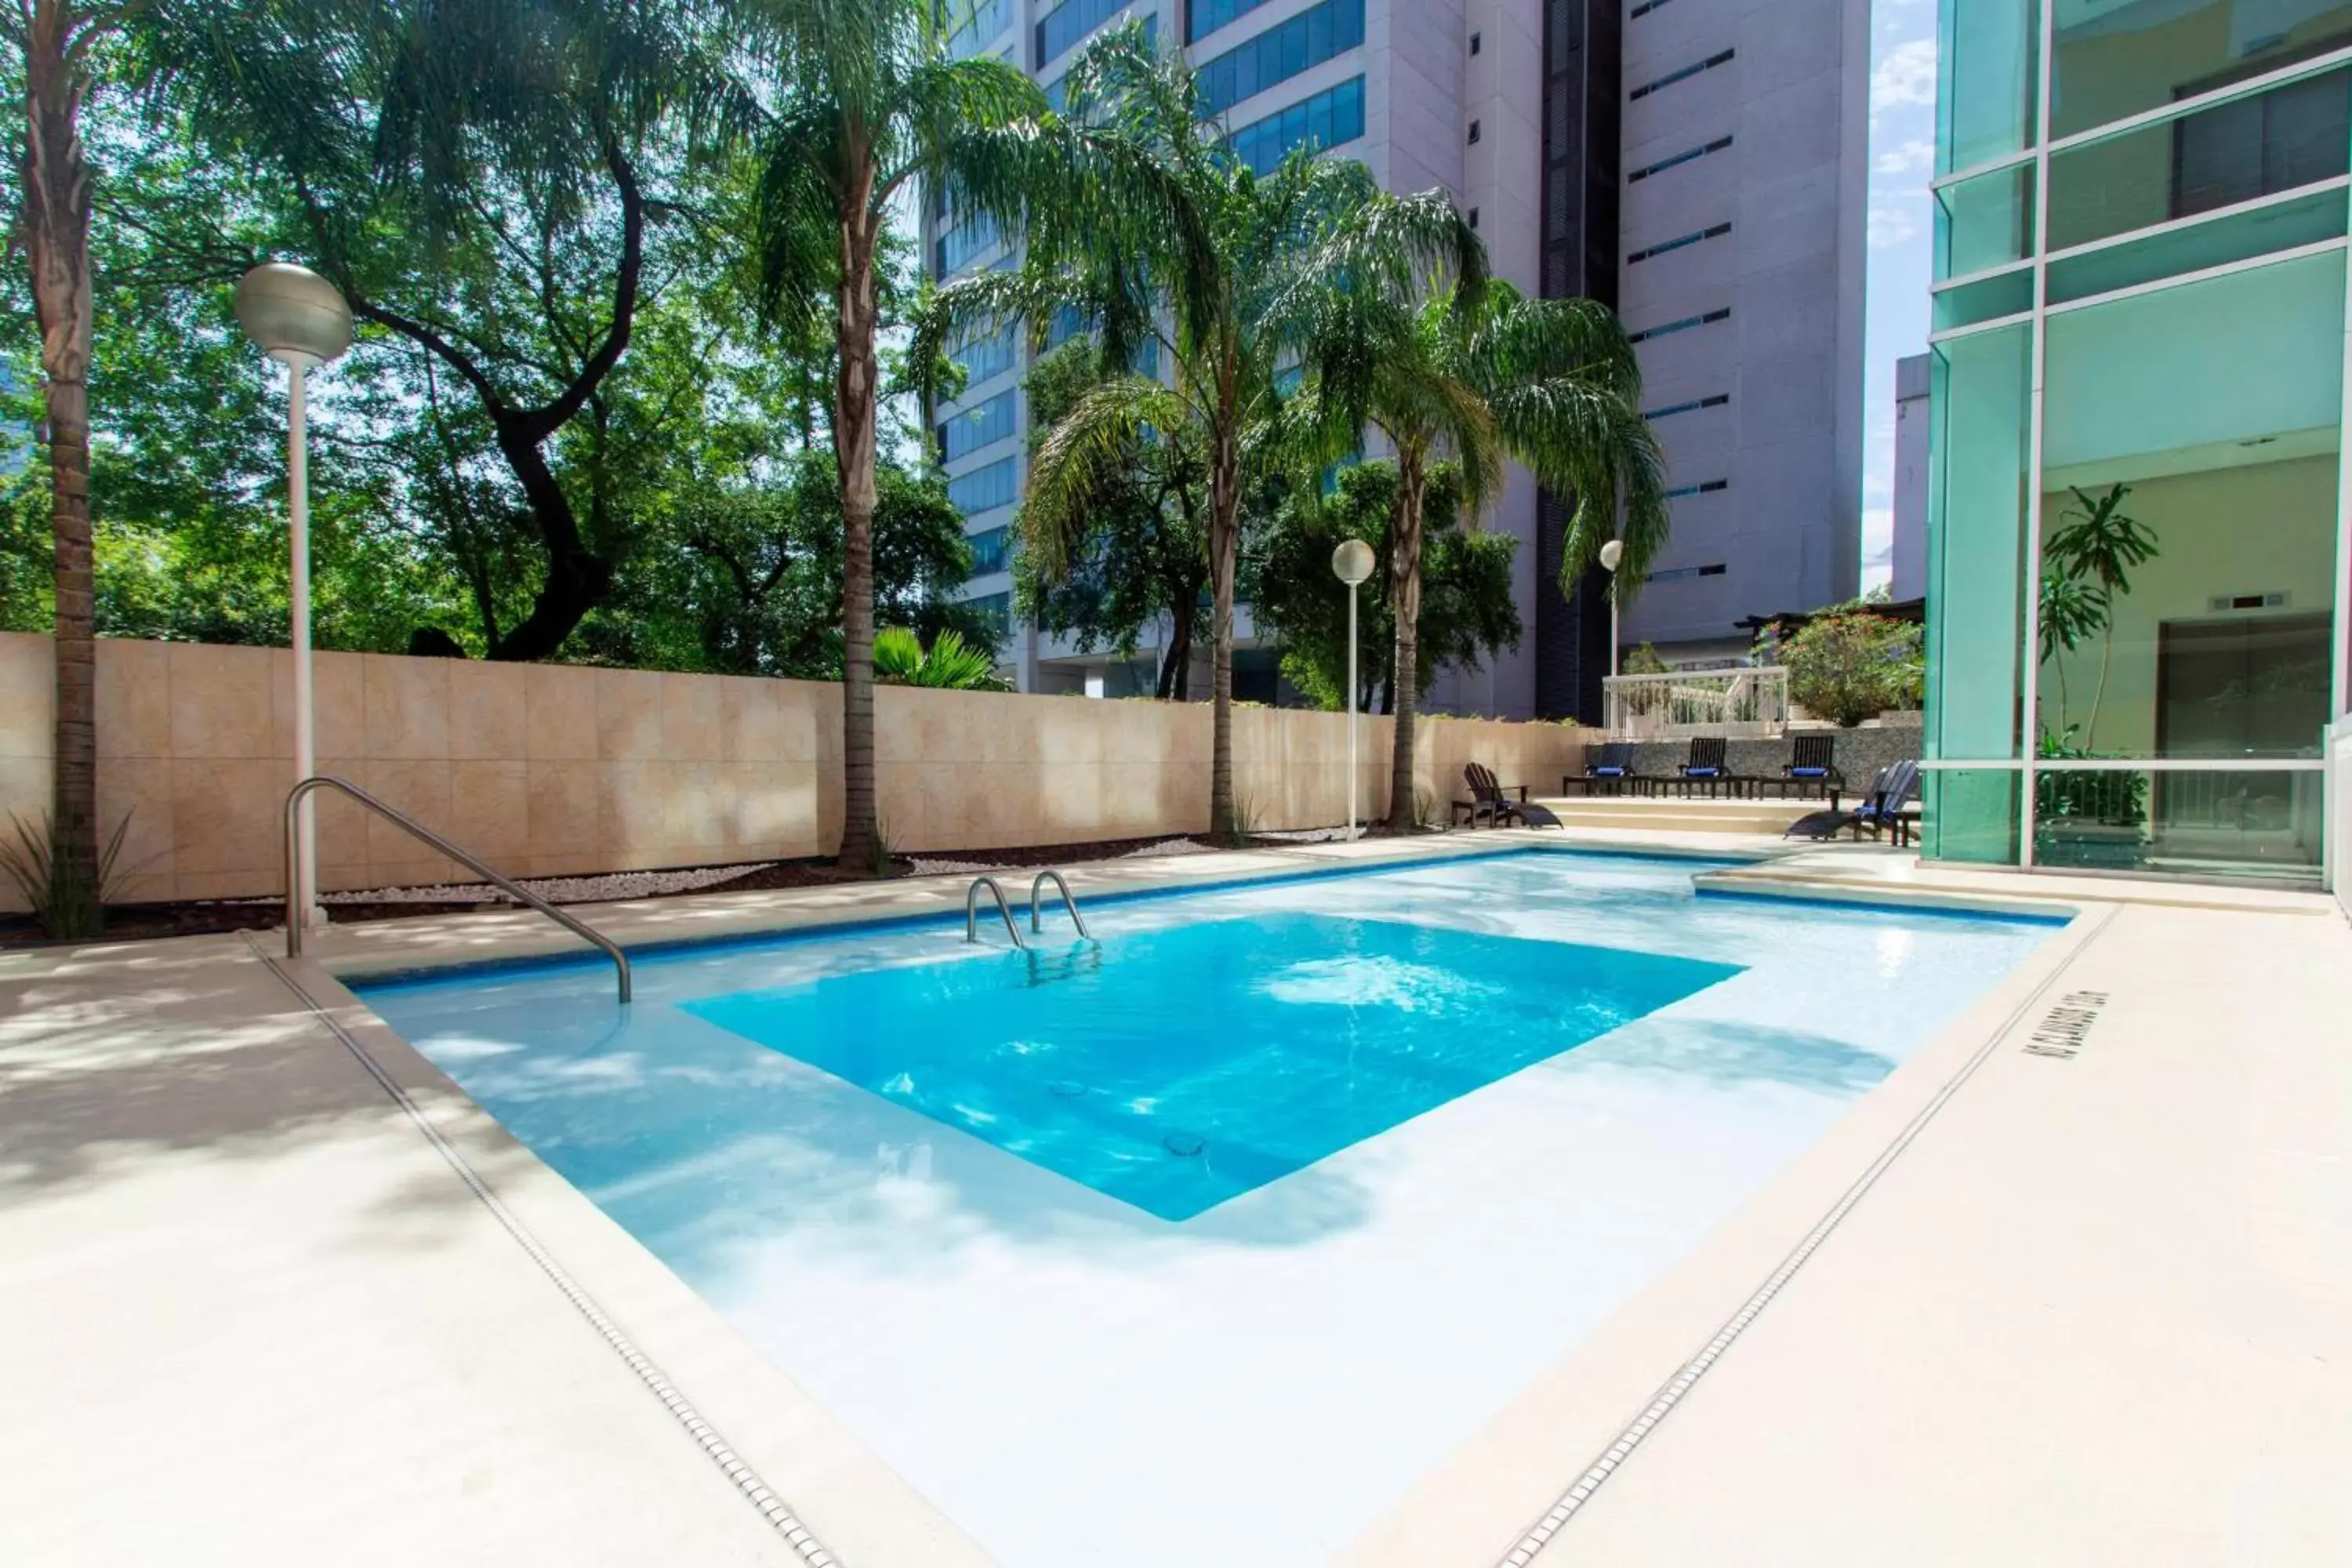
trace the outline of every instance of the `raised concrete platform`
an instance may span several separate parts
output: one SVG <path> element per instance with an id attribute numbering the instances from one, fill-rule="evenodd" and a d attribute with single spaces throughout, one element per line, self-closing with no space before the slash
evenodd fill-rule
<path id="1" fill-rule="evenodd" d="M 1828 808 L 1824 800 L 1731 799 L 1615 796 L 1612 795 L 1543 797 L 1538 802 L 1550 810 L 1571 830 L 1591 828 L 1660 834 L 1750 834 L 1780 837 L 1799 817 Z"/>

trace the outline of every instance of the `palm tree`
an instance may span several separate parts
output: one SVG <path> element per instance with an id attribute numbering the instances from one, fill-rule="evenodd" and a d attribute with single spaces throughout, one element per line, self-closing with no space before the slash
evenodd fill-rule
<path id="1" fill-rule="evenodd" d="M 918 338 L 917 362 L 948 333 L 1024 317 L 1036 331 L 1063 313 L 1089 331 L 1108 376 L 1051 431 L 1031 464 L 1022 535 L 1049 580 L 1065 574 L 1096 489 L 1117 479 L 1122 456 L 1141 437 L 1183 443 L 1197 454 L 1204 482 L 1213 664 L 1211 831 L 1229 837 L 1237 829 L 1232 755 L 1233 630 L 1244 500 L 1270 479 L 1312 469 L 1337 456 L 1328 432 L 1286 412 L 1282 384 L 1331 292 L 1353 282 L 1402 293 L 1414 279 L 1445 269 L 1473 293 L 1485 285 L 1484 253 L 1466 224 L 1440 193 L 1397 198 L 1381 192 L 1362 164 L 1301 149 L 1262 175 L 1234 153 L 1218 121 L 1202 117 L 1193 70 L 1180 56 L 1158 56 L 1141 27 L 1131 24 L 1093 40 L 1065 79 L 1068 116 L 1160 173 L 1176 210 L 1062 205 L 1035 215 L 1023 268 L 961 280 L 941 290 Z M 1171 374 L 1165 384 L 1130 370 L 1151 344 Z"/>
<path id="2" fill-rule="evenodd" d="M 878 262 L 895 205 L 918 182 L 956 214 L 991 218 L 1015 237 L 1035 211 L 1123 210 L 1138 230 L 1151 208 L 1165 222 L 1171 206 L 1152 195 L 1153 170 L 1122 155 L 1121 142 L 1052 115 L 1041 89 L 1016 68 L 993 58 L 950 59 L 937 0 L 729 0 L 739 38 L 761 74 L 730 95 L 727 128 L 750 144 L 757 165 L 752 244 L 764 312 L 777 323 L 804 313 L 806 300 L 830 299 L 835 366 L 830 423 L 844 515 L 844 869 L 875 863 L 874 637 L 872 535 L 880 386 Z"/>
<path id="3" fill-rule="evenodd" d="M 1443 290 L 1420 300 L 1359 286 L 1333 293 L 1307 354 L 1326 418 L 1377 429 L 1395 449 L 1399 480 L 1391 529 L 1391 605 L 1395 624 L 1397 683 L 1390 826 L 1400 833 L 1412 827 L 1417 652 L 1424 503 L 1431 464 L 1448 458 L 1459 465 L 1465 509 L 1475 516 L 1500 485 L 1506 457 L 1524 464 L 1549 490 L 1572 499 L 1560 587 L 1568 593 L 1622 523 L 1623 552 L 1611 587 L 1622 600 L 1666 541 L 1670 523 L 1663 454 L 1639 407 L 1641 376 L 1635 353 L 1613 311 L 1588 299 L 1531 300 L 1499 281 L 1477 295 Z"/>
<path id="4" fill-rule="evenodd" d="M 32 295 L 41 339 L 54 542 L 55 780 L 47 868 L 53 892 L 73 892 L 49 905 L 66 929 L 51 929 L 55 937 L 95 935 L 102 917 L 96 789 L 95 663 L 88 378 L 93 328 L 90 237 L 94 199 L 79 121 L 94 83 L 91 52 L 120 19 L 123 6 L 75 4 L 75 0 L 15 0 L 5 28 L 25 59 L 26 121 L 19 227 L 31 271 Z"/>

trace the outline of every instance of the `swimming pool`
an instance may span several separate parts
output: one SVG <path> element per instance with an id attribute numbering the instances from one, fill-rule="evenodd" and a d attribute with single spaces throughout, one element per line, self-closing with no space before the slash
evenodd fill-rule
<path id="1" fill-rule="evenodd" d="M 663 1260 L 1009 1568 L 1220 1562 L 1290 1568 L 1328 1559 L 1514 1394 L 1734 1210 L 1861 1096 L 2050 935 L 2048 924 L 1694 896 L 1692 863 L 1546 851 L 1089 907 L 1100 948 L 1049 933 L 1033 955 L 965 946 L 960 921 L 648 955 L 625 1012 L 599 972 L 569 966 L 369 986 L 368 1004 Z"/>

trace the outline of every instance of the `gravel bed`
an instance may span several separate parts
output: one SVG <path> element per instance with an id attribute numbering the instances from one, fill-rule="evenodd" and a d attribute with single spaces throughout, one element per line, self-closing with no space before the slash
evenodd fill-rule
<path id="1" fill-rule="evenodd" d="M 688 892 L 735 880 L 772 862 L 692 869 L 517 879 L 525 889 L 555 903 L 611 901 Z M 472 904 L 502 900 L 502 895 L 485 883 L 467 883 L 322 893 L 320 902 L 331 907 L 342 904 Z"/>

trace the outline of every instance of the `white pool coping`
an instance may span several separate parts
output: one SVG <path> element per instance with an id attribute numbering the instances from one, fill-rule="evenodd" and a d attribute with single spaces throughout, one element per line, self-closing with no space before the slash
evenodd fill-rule
<path id="1" fill-rule="evenodd" d="M 1910 1181 L 1952 1155 L 1941 1129 L 1978 1092 L 1969 1064 L 2005 1073 L 2036 1003 L 2125 942 L 2159 950 L 2180 921 L 2264 931 L 2269 947 L 2336 955 L 2337 973 L 2268 976 L 2288 1014 L 2315 1026 L 2345 996 L 2352 939 L 2326 900 L 2282 893 L 1952 874 L 1886 855 L 1800 852 L 1713 834 L 1643 836 L 1612 832 L 1570 836 L 1582 847 L 1759 858 L 1706 880 L 1746 893 L 2078 915 L 2080 919 L 1872 1092 L 1730 1221 L 1544 1374 L 1337 1560 L 1354 1568 L 1491 1567 L 1512 1552 L 1768 1282 L 1931 1105 L 1946 1114 L 1893 1168 Z M 270 1047 L 310 1064 L 289 1094 L 332 1078 L 336 1121 L 357 1129 L 327 1147 L 261 1152 L 253 1201 L 301 1203 L 323 1157 L 341 1181 L 373 1189 L 396 1165 L 402 1182 L 436 1191 L 478 1265 L 449 1279 L 434 1257 L 354 1259 L 320 1242 L 302 1252 L 301 1268 L 485 1295 L 488 1341 L 520 1333 L 533 1352 L 477 1373 L 560 1431 L 503 1427 L 492 1452 L 469 1454 L 466 1422 L 443 1405 L 405 1414 L 413 1428 L 381 1435 L 401 1463 L 450 1468 L 452 1500 L 431 1500 L 376 1540 L 461 1548 L 497 1537 L 485 1521 L 525 1518 L 551 1560 L 613 1561 L 629 1529 L 587 1501 L 601 1472 L 658 1479 L 671 1561 L 816 1562 L 775 1531 L 541 1273 L 480 1268 L 484 1247 L 461 1184 L 411 1131 L 408 1152 L 364 1109 L 374 1089 L 323 1059 L 341 1046 L 298 1016 L 251 949 L 222 938 L 0 958 L 0 992 L 16 1004 L 0 1036 L 0 1091 L 127 1047 L 122 1090 L 151 1095 L 248 1020 L 271 1020 Z M 421 967 L 546 956 L 569 948 L 529 916 L 488 913 L 334 929 L 292 972 L 478 1169 L 500 1199 L 833 1556 L 845 1564 L 982 1564 L 985 1554 L 583 1195 L 540 1162 L 347 992 L 340 981 Z M 188 1223 L 179 1170 L 239 1119 L 194 1107 L 167 1140 L 101 1137 L 121 1097 L 99 1082 L 73 1110 L 92 1127 L 90 1170 L 0 1212 L 0 1295 L 40 1300 L 43 1321 L 17 1342 L 168 1369 L 242 1273 L 236 1249 L 268 1247 L 268 1225 L 228 1237 L 179 1300 L 157 1300 L 130 1326 L 79 1300 L 83 1289 L 121 1289 L 122 1272 L 65 1267 L 92 1223 L 119 1225 L 131 1279 Z M 280 1508 L 299 1495 L 330 1518 L 358 1518 L 375 1494 L 332 1455 L 280 1454 L 267 1474 L 236 1447 L 240 1421 L 218 1422 L 162 1375 L 89 1390 L 54 1366 L 24 1376 L 19 1409 L 90 1434 L 135 1430 L 180 1455 L 183 1488 Z M 960 910 L 964 878 L 921 883 L 663 900 L 597 909 L 588 918 L 625 943 L 693 941 Z M 1565 1531 L 1563 1543 L 1612 1529 L 1618 1547 L 1692 1532 L 1676 1514 L 1618 1501 L 1680 1470 L 1679 1450 L 1712 1436 L 1718 1384 L 1746 1381 L 1759 1338 L 1811 1297 L 1817 1256 L 1691 1390 Z M 1401 846 L 1379 841 L 1083 867 L 1071 879 L 1080 898 L 1560 842 L 1560 836 L 1492 832 Z M 73 1563 L 68 1521 L 112 1495 L 119 1469 L 100 1447 L 29 1440 L 51 1424 L 35 1417 L 0 1436 L 0 1466 L 40 1481 L 30 1508 L 0 1512 L 0 1558 Z M 289 1331 L 341 1350 L 318 1360 L 360 1375 L 362 1400 L 422 1375 L 411 1365 L 368 1366 L 384 1335 L 366 1321 L 319 1321 L 297 1299 L 276 1303 Z M 234 1536 L 190 1543 L 205 1518 L 183 1507 L 122 1536 L 174 1563 L 236 1559 Z M 514 1447 L 532 1480 L 484 1504 L 463 1498 L 468 1467 Z M 238 1387 L 265 1417 L 275 1394 L 266 1345 L 240 1342 L 226 1351 Z M 1884 1182 L 1817 1250 L 1849 1262 L 1859 1217 L 1885 1218 Z M 2315 1108 L 2308 1142 L 2340 1169 L 2352 1129 Z M 2131 978 L 2137 1011 L 2173 982 L 2162 964 Z M 1859 1562 L 1889 1559 L 1761 1552 L 1751 1528 L 1746 1561 Z M 2200 1026 L 2188 1004 L 2147 1011 L 2153 1028 Z M 2352 1289 L 2320 1268 L 2315 1287 L 2352 1307 Z M 2282 1072 L 2328 1074 L 2294 1049 Z M 1781 1539 L 1810 1540 L 1801 1520 L 1779 1520 Z M 2211 1157 L 2227 1158 L 2228 1129 L 2213 1129 Z M 1921 1452 L 1920 1475 L 1953 1459 Z M 14 1109 L 0 1092 L 0 1136 Z M 353 1542 L 330 1523 L 318 1539 Z"/>

